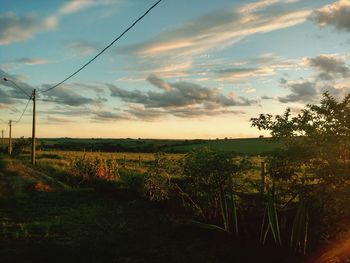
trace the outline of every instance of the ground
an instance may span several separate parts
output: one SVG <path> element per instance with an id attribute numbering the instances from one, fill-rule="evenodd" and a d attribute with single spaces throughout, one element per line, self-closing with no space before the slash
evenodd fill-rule
<path id="1" fill-rule="evenodd" d="M 257 242 L 235 238 L 221 231 L 204 229 L 184 221 L 174 219 L 165 207 L 146 201 L 127 192 L 109 191 L 84 187 L 72 188 L 15 160 L 0 157 L 0 219 L 1 223 L 0 250 L 0 262 L 301 262 L 284 251 L 276 248 L 261 247 Z"/>

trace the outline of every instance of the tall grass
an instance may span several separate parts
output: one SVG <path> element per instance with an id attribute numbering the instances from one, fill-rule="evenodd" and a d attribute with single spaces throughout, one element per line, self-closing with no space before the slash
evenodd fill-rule
<path id="1" fill-rule="evenodd" d="M 113 159 L 107 159 L 97 156 L 92 158 L 85 155 L 81 156 L 76 156 L 70 163 L 70 169 L 71 173 L 75 176 L 81 177 L 83 181 L 90 181 L 94 179 L 101 179 L 111 181 L 116 181 L 119 177 L 119 166 L 117 160 Z"/>

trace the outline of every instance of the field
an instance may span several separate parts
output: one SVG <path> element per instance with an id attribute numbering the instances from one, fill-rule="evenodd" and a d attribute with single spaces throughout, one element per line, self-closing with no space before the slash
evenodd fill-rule
<path id="1" fill-rule="evenodd" d="M 5 261 L 20 261 L 24 258 L 38 262 L 141 262 L 258 262 L 262 257 L 269 262 L 303 262 L 312 256 L 317 255 L 318 247 L 336 238 L 334 229 L 347 229 L 343 222 L 343 211 L 349 211 L 349 188 L 344 183 L 328 188 L 324 186 L 333 184 L 312 173 L 306 173 L 307 165 L 303 163 L 300 170 L 289 170 L 291 163 L 285 162 L 285 155 L 276 157 L 271 152 L 282 145 L 265 138 L 209 141 L 203 140 L 155 140 L 67 139 L 39 139 L 37 147 L 36 166 L 31 165 L 29 144 L 23 139 L 14 140 L 14 156 L 0 155 L 0 201 L 1 241 L 0 257 Z M 348 251 L 347 238 L 341 249 Z M 144 152 L 136 152 L 140 149 L 149 149 Z M 307 208 L 303 198 L 308 198 Z M 341 236 L 347 236 L 348 231 L 344 231 Z M 336 223 L 325 224 L 323 220 Z M 115 147 L 125 151 L 114 151 Z"/>
<path id="2" fill-rule="evenodd" d="M 268 138 L 248 138 L 246 139 L 235 139 L 219 140 L 215 140 L 203 141 L 197 144 L 195 143 L 190 143 L 187 145 L 177 146 L 171 148 L 175 151 L 183 152 L 187 152 L 193 149 L 197 149 L 203 147 L 209 147 L 216 150 L 239 153 L 240 154 L 250 154 L 248 155 L 264 154 L 268 153 L 280 147 L 279 143 L 275 142 Z"/>
<path id="3" fill-rule="evenodd" d="M 149 166 L 149 162 L 154 161 L 154 154 L 112 153 L 57 152 L 39 152 L 36 169 L 30 168 L 28 154 L 21 155 L 18 160 L 1 157 L 0 161 L 1 199 L 0 219 L 2 223 L 2 230 L 0 255 L 3 262 L 20 262 L 24 259 L 29 262 L 155 262 L 228 262 L 235 260 L 242 262 L 254 262 L 261 257 L 269 257 L 271 262 L 294 262 L 295 256 L 284 250 L 275 251 L 273 246 L 263 247 L 256 242 L 239 242 L 233 237 L 220 230 L 213 230 L 192 224 L 185 209 L 176 211 L 172 208 L 175 204 L 151 202 L 139 196 L 137 186 L 127 180 L 119 179 L 119 185 L 100 182 L 83 183 L 70 181 L 66 176 L 71 159 L 84 157 L 89 158 L 115 158 L 123 162 L 125 154 L 128 162 L 124 169 L 122 162 L 120 172 L 132 177 L 129 171 L 143 173 Z M 166 157 L 172 160 L 179 160 L 184 155 L 172 154 Z M 142 166 L 138 166 L 139 154 L 142 158 Z M 134 166 L 131 161 L 137 161 Z"/>
<path id="4" fill-rule="evenodd" d="M 253 155 L 260 154 L 265 154 L 270 152 L 281 146 L 281 144 L 269 138 L 257 138 L 235 139 L 197 140 L 165 140 L 143 139 L 78 139 L 63 138 L 59 139 L 38 139 L 38 145 L 45 150 L 72 150 L 81 151 L 85 149 L 85 151 L 118 152 L 139 152 L 143 153 L 147 152 L 154 153 L 158 152 L 177 153 L 186 153 L 193 149 L 204 147 L 210 147 L 214 149 L 230 152 Z"/>

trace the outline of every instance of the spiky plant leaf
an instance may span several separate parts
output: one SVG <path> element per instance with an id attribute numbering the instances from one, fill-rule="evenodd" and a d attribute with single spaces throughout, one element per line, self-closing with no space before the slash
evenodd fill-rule
<path id="1" fill-rule="evenodd" d="M 290 246 L 294 251 L 298 251 L 305 254 L 307 244 L 308 230 L 308 219 L 309 221 L 308 214 L 307 205 L 305 201 L 302 201 L 299 206 L 296 213 L 293 223 L 290 242 Z"/>
<path id="2" fill-rule="evenodd" d="M 281 246 L 282 245 L 280 233 L 280 229 L 278 219 L 277 212 L 274 200 L 270 195 L 268 199 L 267 206 L 269 223 L 275 242 L 275 243 Z"/>
<path id="3" fill-rule="evenodd" d="M 216 225 L 205 223 L 193 220 L 190 221 L 191 224 L 204 229 L 213 230 L 217 230 L 225 232 L 228 232 L 225 229 L 220 227 Z"/>
<path id="4" fill-rule="evenodd" d="M 238 227 L 238 223 L 237 210 L 233 195 L 232 193 L 231 196 L 231 203 L 233 216 L 233 220 L 235 232 L 236 236 L 237 236 L 239 231 Z"/>

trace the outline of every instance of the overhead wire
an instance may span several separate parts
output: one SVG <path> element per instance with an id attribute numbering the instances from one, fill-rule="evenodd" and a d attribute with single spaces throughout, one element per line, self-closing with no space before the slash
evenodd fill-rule
<path id="1" fill-rule="evenodd" d="M 18 86 L 15 82 L 10 79 L 6 78 L 3 78 L 4 80 L 9 82 L 11 83 L 18 89 L 28 97 L 32 96 L 28 94 L 25 90 Z"/>
<path id="2" fill-rule="evenodd" d="M 32 98 L 32 94 L 30 95 L 23 89 L 16 84 L 15 82 L 10 79 L 6 78 L 2 78 L 5 80 L 3 81 L 7 81 L 11 83 L 18 89 L 28 97 L 28 100 L 24 110 L 21 115 L 19 119 L 16 121 L 12 121 L 14 122 L 13 126 L 14 125 L 20 122 L 23 116 L 26 111 L 30 101 Z M 0 121 L 1 122 L 4 124 L 8 124 L 10 123 L 3 121 L 1 118 Z M 6 132 L 8 128 L 8 126 L 7 125 L 5 131 Z"/>
<path id="3" fill-rule="evenodd" d="M 37 94 L 44 93 L 56 88 L 77 74 L 90 64 L 95 60 L 114 44 L 116 42 L 120 39 L 138 23 L 153 9 L 163 0 L 159 0 L 156 2 L 149 8 L 147 10 L 117 37 L 109 44 L 86 63 L 67 77 L 60 82 L 53 86 L 47 89 L 38 91 Z M 8 81 L 12 83 L 12 84 L 29 98 L 25 107 L 18 120 L 17 121 L 13 121 L 14 125 L 18 124 L 22 119 L 24 115 L 27 110 L 29 103 L 32 100 L 33 94 L 29 95 L 25 90 L 20 87 L 14 82 L 10 79 L 4 78 L 5 81 Z M 4 123 L 4 124 L 8 124 L 8 123 L 0 119 L 0 121 Z M 6 132 L 9 126 L 7 126 L 5 130 L 5 132 Z"/>
<path id="4" fill-rule="evenodd" d="M 154 8 L 163 0 L 159 0 L 154 4 L 142 15 L 136 20 L 126 29 L 116 38 L 108 45 L 103 49 L 96 55 L 86 63 L 70 75 L 60 82 L 53 86 L 45 90 L 40 91 L 37 93 L 43 93 L 47 92 L 56 88 L 77 74 L 101 55 L 117 41 L 121 38 L 130 30 L 140 21 Z"/>
<path id="5" fill-rule="evenodd" d="M 27 103 L 20 117 L 17 121 L 12 121 L 14 122 L 13 126 L 14 125 L 18 124 L 21 120 L 27 109 L 30 101 L 32 100 L 32 96 L 29 97 L 31 98 L 29 98 Z"/>

